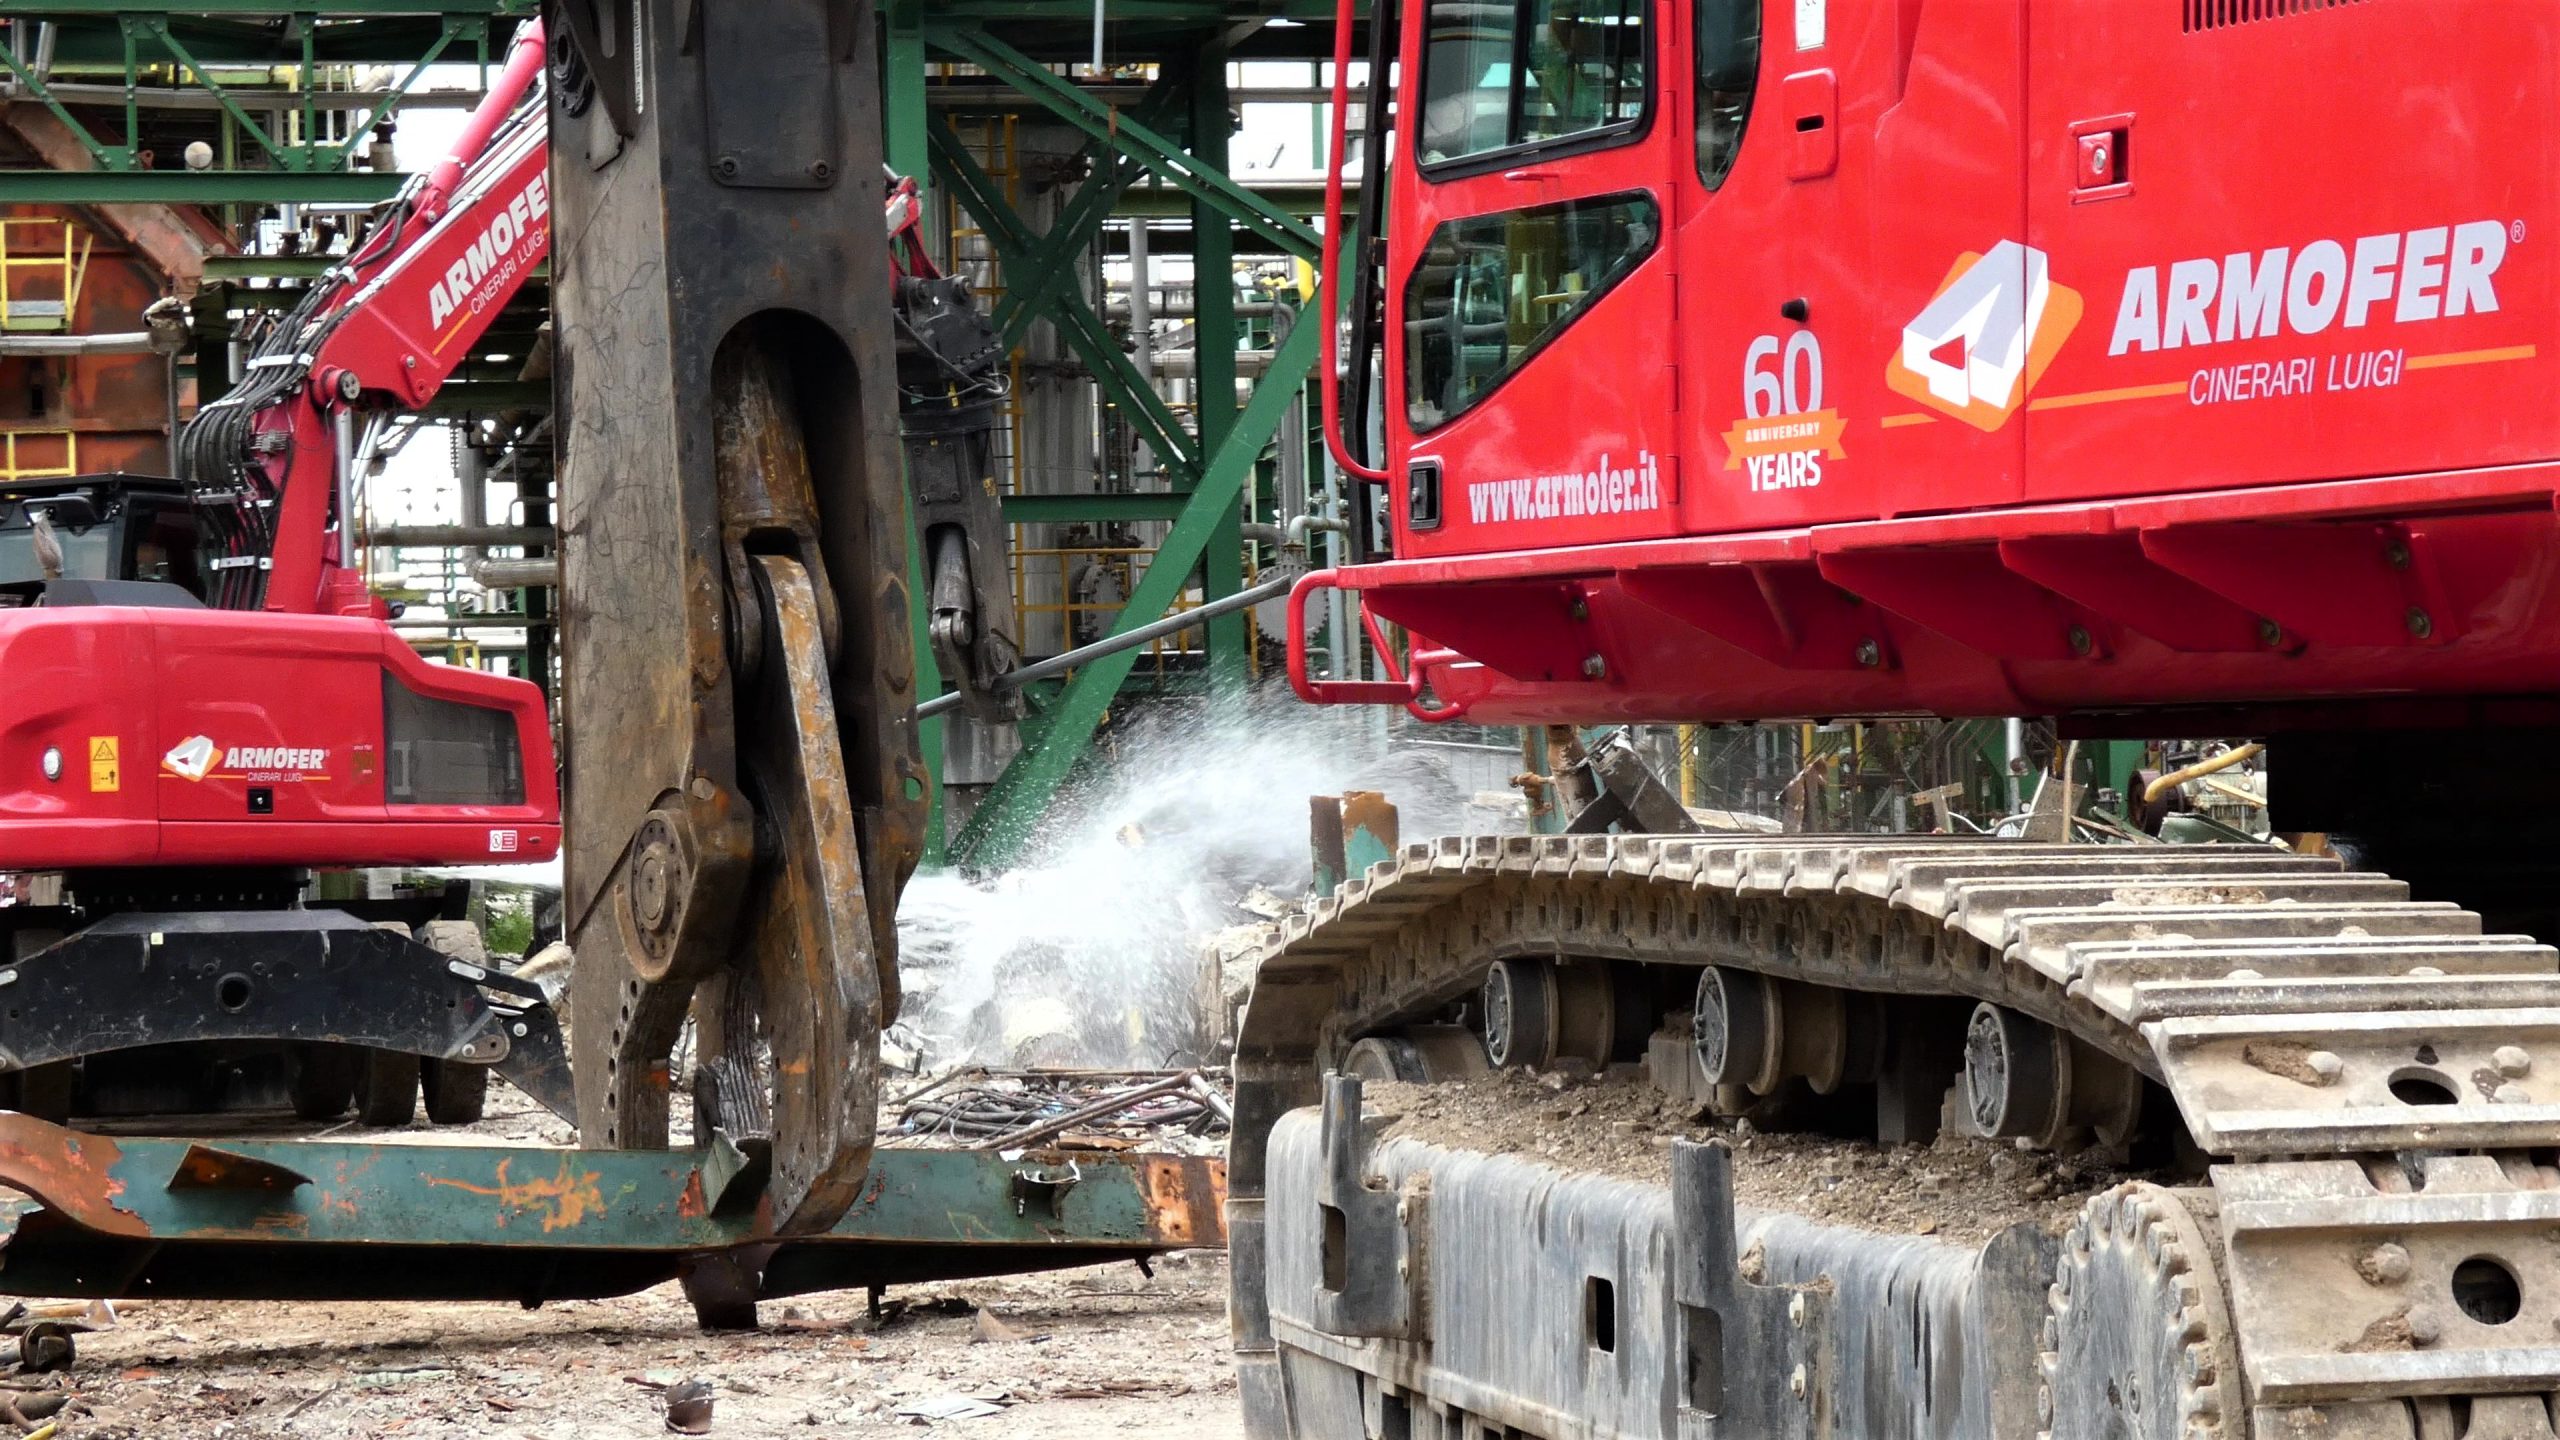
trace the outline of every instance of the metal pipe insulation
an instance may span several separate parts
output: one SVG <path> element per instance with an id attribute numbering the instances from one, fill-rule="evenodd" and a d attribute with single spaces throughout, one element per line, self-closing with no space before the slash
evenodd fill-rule
<path id="1" fill-rule="evenodd" d="M 483 557 L 471 560 L 463 568 L 471 581 L 485 589 L 501 590 L 533 588 L 556 588 L 559 584 L 559 563 L 556 557 L 513 559 Z"/>
<path id="2" fill-rule="evenodd" d="M 370 545 L 386 548 L 549 547 L 557 544 L 556 532 L 547 527 L 485 525 L 393 525 L 376 528 L 367 540 Z"/>
<path id="3" fill-rule="evenodd" d="M 0 357 L 75 357 L 124 355 L 150 353 L 157 349 L 154 332 L 139 331 L 73 335 L 21 334 L 0 336 Z"/>
<path id="4" fill-rule="evenodd" d="M 1008 689 L 1069 670 L 1114 653 L 1136 647 L 1195 626 L 1207 620 L 1285 595 L 1298 576 L 1289 572 L 1196 608 L 1171 614 L 1134 629 L 1019 668 L 997 678 L 997 686 Z M 921 702 L 916 709 L 917 718 L 928 718 L 958 708 L 963 700 L 958 692 L 951 692 Z"/>
<path id="5" fill-rule="evenodd" d="M 398 618 L 387 622 L 393 631 L 422 633 L 473 630 L 528 630 L 553 627 L 557 620 L 550 617 L 536 617 L 519 614 L 481 614 L 428 618 Z"/>

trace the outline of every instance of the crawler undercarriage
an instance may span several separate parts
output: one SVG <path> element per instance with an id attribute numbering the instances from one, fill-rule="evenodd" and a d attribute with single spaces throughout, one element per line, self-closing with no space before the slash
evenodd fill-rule
<path id="1" fill-rule="evenodd" d="M 1410 847 L 1283 928 L 1264 954 L 1242 1031 L 1231 1218 L 1239 1379 L 1257 1437 L 2068 1437 L 2072 1440 L 2545 1440 L 2560 1363 L 2560 983 L 2553 948 L 2329 859 L 2219 847 L 2101 847 L 1860 836 L 1723 839 L 1599 836 L 1452 840 Z M 1728 1148 L 1671 1141 L 1667 1187 L 1569 1171 L 1532 1159 L 1390 1137 L 1361 1108 L 1361 1077 L 1446 1080 L 1484 1066 L 1489 1062 L 1578 1074 L 1631 1063 L 1684 1106 L 1883 1141 L 1873 1165 L 1947 1127 L 2023 1146 L 2097 1150 L 2114 1163 L 2065 1229 L 2019 1224 L 1978 1246 L 1735 1209 Z"/>

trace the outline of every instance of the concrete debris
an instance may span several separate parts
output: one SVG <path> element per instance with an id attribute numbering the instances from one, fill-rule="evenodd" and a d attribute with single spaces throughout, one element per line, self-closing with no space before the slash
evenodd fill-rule
<path id="1" fill-rule="evenodd" d="M 974 1313 L 975 1332 L 972 1343 L 1003 1343 L 1044 1339 L 1044 1336 L 1029 1336 L 1015 1327 L 1006 1323 L 991 1307 L 979 1306 Z"/>

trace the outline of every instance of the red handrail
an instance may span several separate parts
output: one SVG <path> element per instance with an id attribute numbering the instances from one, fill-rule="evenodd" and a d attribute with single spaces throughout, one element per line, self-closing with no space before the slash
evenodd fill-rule
<path id="1" fill-rule="evenodd" d="M 1337 273 L 1342 260 L 1343 187 L 1347 134 L 1348 77 L 1356 0 L 1337 0 L 1329 153 L 1327 158 L 1324 228 L 1319 259 L 1319 319 L 1323 326 L 1320 371 L 1321 417 L 1328 451 L 1343 472 L 1372 483 L 1386 483 L 1393 477 L 1356 460 L 1342 437 L 1340 408 L 1340 314 L 1337 296 Z M 1374 105 L 1380 76 L 1369 76 Z M 1380 23 L 1376 13 L 1380 7 L 1373 7 L 1372 23 Z"/>
<path id="2" fill-rule="evenodd" d="M 1396 704 L 1426 723 L 1447 723 L 1463 716 L 1465 704 L 1427 704 L 1423 699 L 1425 669 L 1462 659 L 1455 651 L 1440 650 L 1416 652 L 1409 668 L 1401 665 L 1373 615 L 1363 607 L 1360 620 L 1390 677 L 1385 680 L 1316 680 L 1310 674 L 1305 611 L 1308 597 L 1319 590 L 1339 588 L 1338 572 L 1328 569 L 1309 572 L 1293 584 L 1288 598 L 1286 617 L 1287 676 L 1292 689 L 1303 700 L 1312 704 Z"/>

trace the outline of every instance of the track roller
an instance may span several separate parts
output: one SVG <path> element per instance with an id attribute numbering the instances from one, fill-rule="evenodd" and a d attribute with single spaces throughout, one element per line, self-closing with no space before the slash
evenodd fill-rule
<path id="1" fill-rule="evenodd" d="M 1976 1007 L 1967 1025 L 1963 1069 L 1964 1116 L 1975 1133 L 1988 1138 L 2025 1139 L 2043 1148 L 2057 1148 L 2085 1129 L 2104 1145 L 2120 1145 L 2131 1138 L 2139 1118 L 2143 1081 L 2133 1070 L 2036 1019 L 1985 1001 Z"/>
<path id="2" fill-rule="evenodd" d="M 1497 1068 L 1541 1068 L 1562 1060 L 1578 1061 L 1597 1068 L 1640 1053 L 1653 1018 L 1628 967 L 1605 963 L 1532 957 L 1499 961 L 1490 968 L 1480 992 L 1486 1053 Z"/>
<path id="3" fill-rule="evenodd" d="M 1802 1079 L 1816 1094 L 1829 1095 L 1846 1083 L 1867 1083 L 1876 1079 L 1886 1045 L 1875 1001 L 1837 988 L 1770 979 L 1749 971 L 1711 966 L 1701 971 L 1692 1008 L 1692 1039 L 1703 1075 L 1718 1088 L 1735 1087 L 1764 1098 L 1788 1080 Z"/>
<path id="4" fill-rule="evenodd" d="M 1434 1025 L 1412 1027 L 1400 1034 L 1366 1037 L 1347 1048 L 1339 1069 L 1364 1080 L 1388 1080 L 1425 1083 L 1457 1079 L 1485 1073 L 1492 1068 L 1483 1039 L 1461 1025 Z"/>

